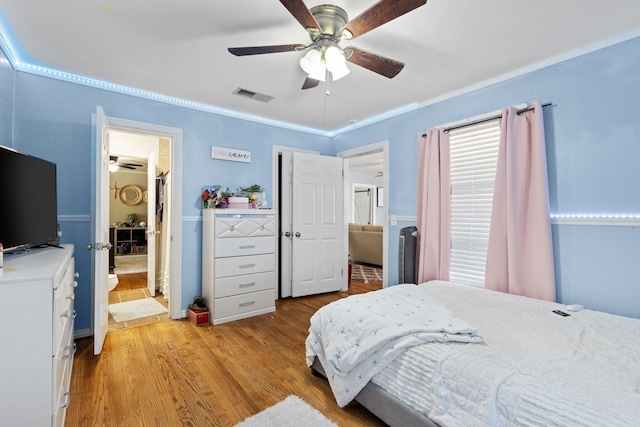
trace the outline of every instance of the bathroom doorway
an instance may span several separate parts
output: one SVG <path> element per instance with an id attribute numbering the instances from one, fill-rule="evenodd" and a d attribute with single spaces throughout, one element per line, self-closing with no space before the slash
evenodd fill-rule
<path id="1" fill-rule="evenodd" d="M 109 259 L 109 332 L 168 320 L 170 287 L 169 272 L 171 250 L 167 246 L 166 236 L 170 236 L 170 230 L 171 204 L 167 202 L 171 194 L 171 138 L 114 129 L 109 133 L 109 196 L 109 215 L 111 251 Z M 115 309 L 124 308 L 127 316 L 112 315 Z M 158 310 L 148 310 L 150 299 L 155 299 Z"/>

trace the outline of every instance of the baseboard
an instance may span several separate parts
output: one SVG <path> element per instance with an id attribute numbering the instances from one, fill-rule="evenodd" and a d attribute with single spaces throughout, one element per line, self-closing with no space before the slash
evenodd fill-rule
<path id="1" fill-rule="evenodd" d="M 76 339 L 85 338 L 93 335 L 93 333 L 90 328 L 86 328 L 88 329 L 85 329 L 74 331 L 74 339 Z"/>

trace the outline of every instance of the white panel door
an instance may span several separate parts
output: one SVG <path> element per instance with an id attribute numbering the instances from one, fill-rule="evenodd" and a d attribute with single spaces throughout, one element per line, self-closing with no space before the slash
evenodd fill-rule
<path id="1" fill-rule="evenodd" d="M 147 274 L 148 290 L 151 296 L 155 296 L 156 284 L 156 235 L 160 233 L 156 228 L 156 162 L 156 153 L 152 152 L 148 157 L 147 186 Z"/>
<path id="2" fill-rule="evenodd" d="M 95 154 L 94 162 L 95 174 L 94 193 L 93 202 L 94 206 L 93 213 L 94 226 L 92 231 L 93 261 L 94 302 L 93 324 L 94 340 L 94 355 L 100 354 L 108 331 L 108 287 L 109 225 L 109 210 L 108 206 L 109 178 L 108 174 L 109 152 L 109 125 L 108 120 L 101 107 L 97 107 L 96 117 Z"/>
<path id="3" fill-rule="evenodd" d="M 341 158 L 294 152 L 293 162 L 292 265 L 292 297 L 336 291 L 342 289 L 343 239 L 343 162 Z"/>

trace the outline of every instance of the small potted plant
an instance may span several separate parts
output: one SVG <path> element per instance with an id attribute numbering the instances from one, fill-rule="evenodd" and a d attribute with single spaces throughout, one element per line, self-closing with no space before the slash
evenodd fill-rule
<path id="1" fill-rule="evenodd" d="M 137 221 L 137 214 L 135 213 L 130 213 L 126 215 L 126 222 L 130 227 L 135 225 L 135 224 Z"/>

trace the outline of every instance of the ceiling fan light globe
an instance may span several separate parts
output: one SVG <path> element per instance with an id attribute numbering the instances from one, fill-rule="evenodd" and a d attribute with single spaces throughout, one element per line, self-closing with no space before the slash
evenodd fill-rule
<path id="1" fill-rule="evenodd" d="M 119 168 L 119 166 L 118 165 L 114 163 L 110 163 L 108 166 L 109 173 L 110 172 L 114 172 L 118 170 Z"/>
<path id="2" fill-rule="evenodd" d="M 308 73 L 308 77 L 312 79 L 324 82 L 326 81 L 326 69 L 323 67 L 316 69 L 313 73 Z"/>
<path id="3" fill-rule="evenodd" d="M 307 73 L 310 78 L 321 81 L 325 82 L 326 69 L 326 65 L 322 58 L 322 52 L 318 49 L 311 49 L 301 58 L 299 62 L 302 69 Z"/>
<path id="4" fill-rule="evenodd" d="M 312 74 L 314 70 L 316 70 L 322 60 L 322 55 L 320 51 L 316 49 L 311 49 L 301 58 L 299 62 L 302 69 L 308 74 Z"/>
<path id="5" fill-rule="evenodd" d="M 343 54 L 339 48 L 335 46 L 329 46 L 326 50 L 324 56 L 329 71 L 333 71 L 333 69 L 336 69 L 342 65 L 344 65 L 346 60 Z"/>
<path id="6" fill-rule="evenodd" d="M 347 75 L 350 71 L 346 65 L 346 61 L 345 57 L 343 53 L 337 46 L 331 46 L 326 49 L 325 56 L 326 66 L 328 70 L 332 73 L 332 77 L 334 81 L 339 79 Z"/>
<path id="7" fill-rule="evenodd" d="M 332 79 L 335 81 L 340 79 L 344 77 L 351 72 L 350 71 L 345 65 L 343 66 L 338 68 L 331 71 L 332 73 Z"/>

